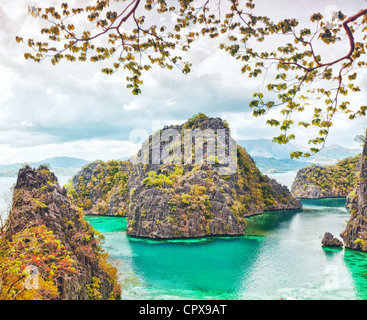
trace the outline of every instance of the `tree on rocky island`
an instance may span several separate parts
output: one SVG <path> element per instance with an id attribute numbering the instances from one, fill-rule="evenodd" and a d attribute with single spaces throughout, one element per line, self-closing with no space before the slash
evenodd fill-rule
<path id="1" fill-rule="evenodd" d="M 367 137 L 367 134 L 365 134 L 363 135 L 358 135 L 354 138 L 354 142 L 355 141 L 361 144 L 362 148 L 364 144 L 367 140 L 366 141 Z M 365 128 L 364 127 L 364 131 L 367 133 L 367 129 Z"/>
<path id="2" fill-rule="evenodd" d="M 315 12 L 310 18 L 312 27 L 301 25 L 297 18 L 284 19 L 275 23 L 269 16 L 256 15 L 255 0 L 197 0 L 182 0 L 171 2 L 164 0 L 97 0 L 94 5 L 70 8 L 66 1 L 57 8 L 53 7 L 42 8 L 30 7 L 29 13 L 43 21 L 40 30 L 43 38 L 39 40 L 27 39 L 17 36 L 16 40 L 29 46 L 31 52 L 24 53 L 25 58 L 40 62 L 48 57 L 54 65 L 62 60 L 83 62 L 88 61 L 95 62 L 108 59 L 112 62 L 101 70 L 107 74 L 113 74 L 120 69 L 124 69 L 126 73 L 127 88 L 131 89 L 133 94 L 141 94 L 142 75 L 154 65 L 167 69 L 178 68 L 185 74 L 190 72 L 191 63 L 184 60 L 185 53 L 201 36 L 216 40 L 220 48 L 226 51 L 235 59 L 242 62 L 242 72 L 252 78 L 263 76 L 268 79 L 263 92 L 254 92 L 250 105 L 255 116 L 260 116 L 275 108 L 280 109 L 282 119 L 268 119 L 267 124 L 280 128 L 280 134 L 273 140 L 283 145 L 296 137 L 291 130 L 295 124 L 305 128 L 313 128 L 317 131 L 308 142 L 312 146 L 308 152 L 292 152 L 291 157 L 309 156 L 319 151 L 324 145 L 335 116 L 339 112 L 350 120 L 366 115 L 367 105 L 352 106 L 346 95 L 361 92 L 357 80 L 362 68 L 366 68 L 365 55 L 366 19 L 367 9 L 363 9 L 348 17 L 340 11 L 334 12 L 330 20 Z M 294 117 L 308 109 L 314 110 L 310 119 L 295 122 Z M 344 52 L 332 59 L 319 53 L 322 45 L 328 47 L 328 52 Z M 90 27 L 85 29 L 86 21 Z"/>

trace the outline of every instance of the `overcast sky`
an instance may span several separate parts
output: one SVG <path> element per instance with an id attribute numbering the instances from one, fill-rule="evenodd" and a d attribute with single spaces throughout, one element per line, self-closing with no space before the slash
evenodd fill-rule
<path id="1" fill-rule="evenodd" d="M 129 90 L 125 88 L 125 73 L 111 76 L 104 75 L 99 71 L 107 64 L 77 63 L 61 63 L 55 67 L 47 60 L 38 65 L 22 58 L 27 48 L 16 43 L 15 36 L 33 35 L 35 39 L 39 39 L 40 21 L 27 14 L 27 5 L 45 6 L 58 4 L 63 1 L 47 0 L 26 1 L 20 0 L 0 0 L 0 163 L 28 162 L 56 156 L 73 156 L 91 160 L 100 159 L 104 160 L 121 158 L 135 153 L 139 145 L 129 141 L 130 132 L 135 129 L 144 129 L 151 133 L 152 123 L 164 125 L 174 123 L 181 123 L 194 114 L 202 112 L 210 116 L 221 117 L 227 120 L 236 131 L 239 139 L 271 138 L 279 134 L 277 129 L 273 129 L 264 124 L 266 119 L 261 117 L 254 119 L 248 105 L 253 93 L 262 84 L 250 80 L 240 72 L 240 65 L 227 54 L 217 48 L 218 44 L 213 41 L 202 41 L 194 45 L 189 57 L 193 64 L 192 72 L 185 76 L 179 70 L 167 71 L 155 68 L 144 76 L 143 95 L 133 96 Z M 258 11 L 274 19 L 292 17 L 307 22 L 312 13 L 320 12 L 326 15 L 336 8 L 349 15 L 366 7 L 367 3 L 363 0 L 339 1 L 296 1 L 280 0 L 274 1 L 255 1 Z M 366 119 L 361 119 L 351 122 L 340 117 L 336 119 L 337 127 L 331 131 L 327 145 L 336 144 L 353 147 L 357 145 L 353 142 L 354 136 L 362 133 L 362 128 L 366 126 Z M 303 144 L 310 138 L 309 133 L 300 131 L 296 143 Z M 357 97 L 350 97 L 351 101 L 361 102 L 365 97 L 364 93 Z M 364 92 L 367 88 L 365 82 L 361 86 Z"/>

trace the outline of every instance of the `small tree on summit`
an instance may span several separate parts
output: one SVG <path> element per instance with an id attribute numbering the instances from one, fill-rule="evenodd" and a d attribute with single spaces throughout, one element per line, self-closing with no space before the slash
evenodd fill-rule
<path id="1" fill-rule="evenodd" d="M 309 156 L 319 151 L 325 143 L 335 115 L 339 113 L 352 120 L 357 117 L 366 115 L 367 105 L 352 106 L 347 98 L 348 94 L 361 92 L 358 82 L 361 70 L 366 67 L 365 57 L 366 51 L 367 9 L 363 9 L 348 17 L 340 11 L 333 13 L 331 20 L 325 19 L 321 13 L 314 13 L 310 18 L 313 27 L 302 26 L 295 17 L 275 22 L 270 17 L 255 15 L 255 0 L 181 0 L 177 1 L 155 0 L 97 0 L 95 4 L 71 9 L 67 3 L 62 3 L 60 7 L 32 8 L 31 14 L 45 22 L 47 27 L 40 27 L 42 40 L 26 39 L 19 36 L 15 39 L 33 49 L 25 54 L 25 58 L 40 62 L 48 57 L 53 65 L 62 60 L 77 62 L 111 60 L 110 64 L 101 70 L 107 74 L 112 74 L 121 69 L 127 71 L 127 87 L 135 94 L 141 94 L 142 74 L 156 65 L 166 69 L 178 68 L 185 74 L 190 72 L 191 64 L 183 59 L 184 52 L 188 51 L 198 38 L 205 37 L 218 41 L 218 45 L 232 57 L 242 62 L 241 71 L 252 79 L 261 76 L 272 77 L 264 87 L 264 92 L 254 92 L 250 105 L 255 116 L 260 116 L 275 108 L 280 108 L 282 119 L 268 119 L 267 124 L 280 128 L 280 135 L 273 140 L 283 145 L 296 137 L 291 130 L 295 124 L 305 128 L 317 128 L 316 136 L 310 139 L 308 144 L 313 145 L 308 152 L 292 152 L 291 157 Z M 346 52 L 332 59 L 319 53 L 320 44 L 334 50 L 336 44 Z M 312 118 L 296 122 L 293 116 L 312 109 Z M 82 24 L 86 20 L 90 29 L 83 29 Z"/>
<path id="2" fill-rule="evenodd" d="M 365 127 L 364 131 L 365 129 L 366 133 L 365 135 L 358 135 L 354 138 L 354 142 L 355 141 L 359 143 L 363 146 L 366 143 L 367 139 L 366 141 L 367 137 L 367 130 Z"/>

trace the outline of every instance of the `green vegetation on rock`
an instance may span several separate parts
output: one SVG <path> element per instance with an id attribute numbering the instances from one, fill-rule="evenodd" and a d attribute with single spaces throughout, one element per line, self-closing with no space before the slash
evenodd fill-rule
<path id="1" fill-rule="evenodd" d="M 167 127 L 163 129 L 174 129 L 178 134 L 169 142 L 171 146 L 178 146 L 180 151 L 184 150 L 184 129 L 199 129 L 213 134 L 204 138 L 203 153 L 203 163 L 195 160 L 197 144 L 192 142 L 193 164 L 178 164 L 168 163 L 163 155 L 159 164 L 135 164 L 129 161 L 92 162 L 74 177 L 68 190 L 71 199 L 88 214 L 118 215 L 122 214 L 128 217 L 127 235 L 132 236 L 154 238 L 189 238 L 216 235 L 236 235 L 243 234 L 246 224 L 245 217 L 261 213 L 267 210 L 298 209 L 302 204 L 290 194 L 289 190 L 261 173 L 248 153 L 234 142 L 235 149 L 230 153 L 228 147 L 231 140 L 228 124 L 219 118 L 210 118 L 200 112 L 181 125 Z M 213 143 L 224 143 L 228 154 L 237 155 L 237 170 L 227 175 L 220 174 L 220 170 L 226 165 L 218 161 L 218 154 L 208 155 L 208 144 Z M 149 159 L 154 147 L 151 138 L 157 134 L 162 134 L 163 130 L 154 133 L 145 143 L 149 148 Z M 159 147 L 161 151 L 168 146 L 166 141 L 161 141 Z M 223 142 L 218 139 L 218 130 L 225 133 Z M 165 157 L 170 157 L 169 151 Z"/>
<path id="2" fill-rule="evenodd" d="M 67 187 L 70 198 L 78 207 L 84 209 L 87 214 L 116 215 L 125 215 L 126 211 L 124 204 L 125 200 L 129 193 L 128 188 L 129 170 L 131 163 L 127 161 L 112 160 L 107 162 L 99 161 L 93 162 L 87 165 L 77 174 L 73 178 L 66 187 Z"/>
<path id="3" fill-rule="evenodd" d="M 318 198 L 341 197 L 347 197 L 350 192 L 355 188 L 358 180 L 358 172 L 360 165 L 361 156 L 357 154 L 357 156 L 341 160 L 336 165 L 320 166 L 313 165 L 299 170 L 292 186 L 291 190 L 293 195 L 298 198 Z"/>
<path id="4" fill-rule="evenodd" d="M 68 199 L 65 190 L 59 186 L 55 175 L 44 166 L 40 166 L 36 171 L 27 166 L 19 171 L 17 182 L 14 189 L 12 209 L 6 222 L 0 229 L 0 299 L 11 300 L 39 300 L 60 299 L 64 300 L 75 299 L 83 300 L 88 299 L 120 299 L 121 289 L 117 279 L 117 270 L 107 260 L 108 255 L 103 250 L 101 244 L 103 237 L 84 218 L 83 211 L 72 205 Z M 24 281 L 29 280 L 30 272 L 29 267 L 36 268 L 38 285 L 25 288 Z"/>

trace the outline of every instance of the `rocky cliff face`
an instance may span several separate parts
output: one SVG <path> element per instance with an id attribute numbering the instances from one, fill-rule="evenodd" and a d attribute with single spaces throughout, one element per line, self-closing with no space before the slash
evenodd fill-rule
<path id="1" fill-rule="evenodd" d="M 65 188 L 60 187 L 54 174 L 49 171 L 46 167 L 42 166 L 35 170 L 27 167 L 19 171 L 17 182 L 14 190 L 12 210 L 8 220 L 4 238 L 10 239 L 21 232 L 31 227 L 42 226 L 46 228 L 48 233 L 51 233 L 68 254 L 68 261 L 75 271 L 73 274 L 61 273 L 53 280 L 57 287 L 58 299 L 116 299 L 120 297 L 120 289 L 116 281 L 115 269 L 108 264 L 99 244 L 99 240 L 93 229 L 83 218 L 81 213 L 69 202 Z M 54 272 L 52 268 L 56 268 L 59 261 L 55 260 L 50 267 L 39 268 L 41 273 L 50 268 L 52 272 L 48 272 L 47 277 L 52 279 Z M 57 259 L 52 254 L 50 259 Z M 37 259 L 33 264 L 37 265 Z"/>
<path id="2" fill-rule="evenodd" d="M 131 166 L 130 161 L 122 161 L 112 160 L 107 162 L 97 161 L 91 163 L 86 166 L 73 177 L 72 184 L 69 189 L 69 193 L 76 205 L 84 210 L 85 214 L 94 215 L 118 215 L 125 216 L 128 208 L 128 183 Z"/>
<path id="3" fill-rule="evenodd" d="M 347 206 L 351 214 L 350 218 L 347 224 L 345 231 L 340 235 L 342 238 L 346 247 L 357 250 L 367 251 L 367 141 L 365 143 L 361 159 L 361 169 L 359 177 L 357 186 L 354 192 L 349 196 Z"/>
<path id="4" fill-rule="evenodd" d="M 162 166 L 156 171 L 151 171 L 140 166 L 135 168 L 132 182 L 133 190 L 131 194 L 127 233 L 131 236 L 165 239 L 170 238 L 187 238 L 226 235 L 242 235 L 246 226 L 245 217 L 262 213 L 266 210 L 273 210 L 296 209 L 301 208 L 301 204 L 291 196 L 288 190 L 274 181 L 262 176 L 256 171 L 244 179 L 243 168 L 234 175 L 222 177 L 215 169 L 207 165 L 175 167 Z M 249 165 L 255 170 L 255 165 L 250 161 Z M 167 180 L 161 184 L 158 179 Z"/>
<path id="5" fill-rule="evenodd" d="M 349 158 L 339 161 L 337 164 L 328 166 L 321 166 L 313 165 L 299 170 L 292 185 L 291 191 L 294 196 L 299 199 L 309 199 L 330 198 L 347 197 L 350 192 L 355 188 L 357 181 L 358 175 L 361 165 L 360 160 L 360 156 Z"/>
<path id="6" fill-rule="evenodd" d="M 120 167 L 124 166 L 124 173 L 128 174 L 127 187 L 119 194 L 121 200 L 115 208 L 128 217 L 127 234 L 131 236 L 162 239 L 177 238 L 188 238 L 221 235 L 242 235 L 246 226 L 245 217 L 261 213 L 267 210 L 297 209 L 302 207 L 301 203 L 292 196 L 287 188 L 261 174 L 253 160 L 244 149 L 236 145 L 231 149 L 232 140 L 227 124 L 219 118 L 210 118 L 200 114 L 179 125 L 166 127 L 155 133 L 147 140 L 130 165 L 120 163 Z M 196 143 L 184 144 L 187 130 L 213 133 L 210 137 L 207 136 L 201 152 Z M 233 153 L 236 157 L 233 170 L 229 159 L 229 165 L 222 164 L 220 153 L 210 154 L 211 147 L 220 140 L 220 133 L 223 139 L 220 143 L 228 160 Z M 80 200 L 80 175 L 88 186 L 93 179 L 81 172 L 78 178 L 74 178 L 74 199 Z M 190 164 L 182 160 L 192 156 Z M 137 164 L 137 159 L 150 161 Z M 99 200 L 95 200 L 92 208 L 97 206 Z M 193 156 L 202 155 L 201 160 Z M 118 213 L 115 209 L 106 211 Z M 80 204 L 85 205 L 86 197 Z M 151 161 L 158 158 L 158 162 Z"/>
<path id="7" fill-rule="evenodd" d="M 343 243 L 338 239 L 334 237 L 331 233 L 327 232 L 326 232 L 321 242 L 323 246 L 330 247 L 342 247 L 343 245 Z"/>

